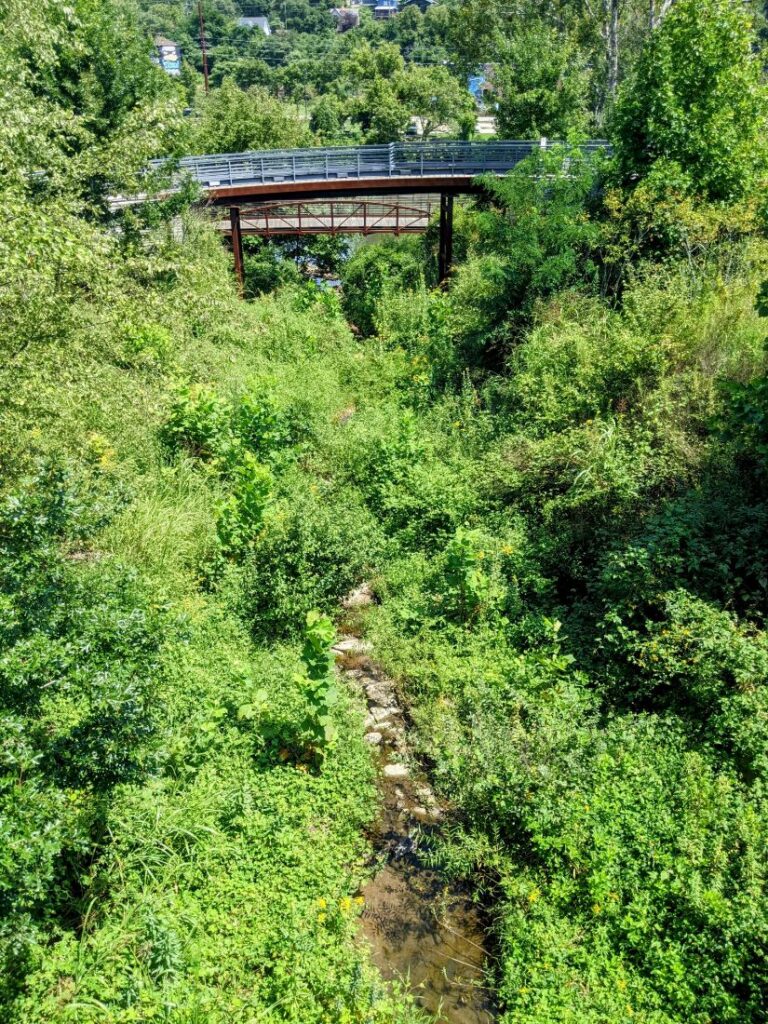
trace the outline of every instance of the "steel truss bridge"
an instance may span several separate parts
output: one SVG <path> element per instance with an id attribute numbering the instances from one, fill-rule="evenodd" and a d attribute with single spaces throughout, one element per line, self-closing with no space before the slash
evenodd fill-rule
<path id="1" fill-rule="evenodd" d="M 240 229 L 242 235 L 258 235 L 264 237 L 328 234 L 383 234 L 396 235 L 426 232 L 434 213 L 440 208 L 440 195 L 381 198 L 365 197 L 354 200 L 347 199 L 295 200 L 266 202 L 240 207 Z M 216 228 L 231 237 L 232 231 L 231 219 L 223 220 L 215 219 Z"/>
<path id="2" fill-rule="evenodd" d="M 563 153 L 562 173 L 568 174 L 569 150 L 545 139 L 530 141 L 472 142 L 442 141 L 393 143 L 385 145 L 266 151 L 181 158 L 173 170 L 174 188 L 189 179 L 198 184 L 207 205 L 230 207 L 229 225 L 223 228 L 231 238 L 237 275 L 242 287 L 243 276 L 242 234 L 374 233 L 373 222 L 392 233 L 425 230 L 430 218 L 407 213 L 416 208 L 402 197 L 440 195 L 439 279 L 448 275 L 452 259 L 452 211 L 454 195 L 482 192 L 476 178 L 484 174 L 504 175 L 533 153 L 554 149 Z M 588 154 L 609 148 L 606 142 L 599 140 L 583 144 L 578 151 Z M 401 197 L 388 208 L 374 206 L 375 197 Z M 349 212 L 340 200 L 357 198 L 357 213 Z M 277 230 L 277 203 L 283 229 Z M 154 161 L 153 169 L 163 167 L 163 161 Z M 125 200 L 115 196 L 116 205 Z"/>

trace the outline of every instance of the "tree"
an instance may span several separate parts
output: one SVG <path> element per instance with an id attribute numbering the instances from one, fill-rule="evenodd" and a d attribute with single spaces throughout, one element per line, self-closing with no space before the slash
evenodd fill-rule
<path id="1" fill-rule="evenodd" d="M 398 46 L 391 43 L 386 43 L 374 49 L 367 41 L 361 46 L 356 47 L 352 53 L 342 66 L 342 77 L 353 86 L 359 86 L 370 82 L 376 78 L 390 79 L 404 70 L 405 64 Z"/>
<path id="2" fill-rule="evenodd" d="M 375 244 L 360 247 L 342 267 L 343 293 L 343 307 L 349 319 L 365 336 L 374 334 L 377 303 L 388 284 L 404 289 L 414 289 L 422 279 L 424 259 L 418 241 L 409 238 L 395 239 L 386 238 Z"/>
<path id="3" fill-rule="evenodd" d="M 361 127 L 366 142 L 376 144 L 388 143 L 398 138 L 404 133 L 409 121 L 409 112 L 403 104 L 391 82 L 383 77 L 373 78 L 369 87 L 351 102 L 348 108 L 350 119 Z"/>
<path id="4" fill-rule="evenodd" d="M 498 98 L 498 128 L 502 137 L 515 138 L 547 137 L 564 139 L 587 132 L 589 75 L 586 65 L 586 54 L 571 37 L 563 36 L 555 30 L 540 23 L 522 29 L 511 42 L 508 52 L 508 61 L 496 72 L 495 81 Z"/>
<path id="5" fill-rule="evenodd" d="M 340 139 L 343 114 L 339 101 L 331 95 L 323 95 L 316 103 L 313 108 L 310 123 L 311 130 L 326 144 L 332 144 Z"/>
<path id="6" fill-rule="evenodd" d="M 469 118 L 474 126 L 474 103 L 467 89 L 445 67 L 429 68 L 411 66 L 396 78 L 396 89 L 399 97 L 410 114 L 421 118 L 423 139 L 428 139 L 438 127 L 445 126 L 456 128 L 464 123 Z"/>
<path id="7" fill-rule="evenodd" d="M 172 145 L 180 123 L 179 91 L 169 78 L 151 64 L 147 42 L 139 35 L 128 11 L 114 0 L 79 0 L 68 7 L 46 0 L 31 9 L 19 0 L 7 0 L 0 14 L 0 76 L 2 80 L 0 92 L 0 177 L 16 174 L 21 188 L 75 193 L 95 204 L 101 202 L 107 187 L 135 187 L 148 158 L 165 154 Z M 45 179 L 30 178 L 30 173 L 45 167 Z"/>
<path id="8" fill-rule="evenodd" d="M 261 88 L 255 86 L 243 92 L 232 80 L 226 79 L 219 90 L 213 91 L 204 101 L 199 124 L 192 142 L 197 153 L 241 152 L 253 149 L 292 148 L 309 144 L 311 137 L 307 126 L 292 109 Z"/>
<path id="9" fill-rule="evenodd" d="M 646 175 L 656 162 L 663 159 L 679 167 L 683 184 L 712 200 L 736 200 L 749 193 L 768 169 L 768 152 L 765 133 L 768 116 L 768 97 L 761 58 L 750 15 L 729 0 L 678 0 L 657 30 L 648 39 L 634 77 L 622 91 L 616 113 L 614 134 L 620 171 L 626 182 Z"/>
<path id="10" fill-rule="evenodd" d="M 676 0 L 649 0 L 649 26 L 651 30 L 657 29 L 674 4 Z"/>

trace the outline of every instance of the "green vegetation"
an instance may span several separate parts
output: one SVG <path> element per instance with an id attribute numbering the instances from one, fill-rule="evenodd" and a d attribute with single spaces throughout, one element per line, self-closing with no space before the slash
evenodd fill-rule
<path id="1" fill-rule="evenodd" d="M 604 22 L 565 0 L 523 24 L 494 2 L 448 4 L 335 36 L 322 9 L 298 2 L 264 8 L 293 27 L 232 52 L 234 4 L 208 17 L 222 84 L 185 119 L 186 89 L 155 69 L 133 16 L 118 2 L 7 3 L 1 12 L 0 230 L 0 1018 L 10 1024 L 256 1024 L 404 1024 L 422 1019 L 409 993 L 383 986 L 355 932 L 371 852 L 365 829 L 376 815 L 375 764 L 364 742 L 361 698 L 335 679 L 331 650 L 345 593 L 367 579 L 378 602 L 359 618 L 413 722 L 412 741 L 454 811 L 430 855 L 483 900 L 493 943 L 489 974 L 503 1024 L 758 1024 L 766 1019 L 768 925 L 768 494 L 768 244 L 764 212 L 766 88 L 755 23 L 722 0 L 677 0 L 651 32 L 647 4 L 625 6 L 617 98 Z M 433 81 L 461 126 L 455 71 L 477 65 L 490 50 L 505 67 L 505 124 L 577 135 L 604 123 L 616 146 L 611 160 L 546 152 L 457 209 L 456 266 L 446 287 L 435 288 L 434 234 L 346 251 L 343 242 L 315 249 L 343 278 L 342 296 L 302 279 L 287 247 L 248 253 L 253 302 L 237 299 L 227 253 L 185 196 L 110 212 L 106 189 L 136 190 L 148 157 L 179 152 L 194 138 L 282 146 L 304 138 L 364 138 L 391 130 L 409 94 L 417 110 Z M 144 27 L 192 30 L 183 4 L 144 3 Z M 254 61 L 275 53 L 298 91 L 281 101 L 274 68 L 260 81 Z M 452 65 L 432 78 L 414 55 L 441 48 Z M 528 37 L 551 49 L 553 62 L 514 59 Z M 307 54 L 313 35 L 329 44 L 334 60 Z"/>

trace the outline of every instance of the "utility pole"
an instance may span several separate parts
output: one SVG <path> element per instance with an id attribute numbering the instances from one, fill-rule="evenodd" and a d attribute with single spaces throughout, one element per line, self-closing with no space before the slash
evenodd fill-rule
<path id="1" fill-rule="evenodd" d="M 202 4 L 202 0 L 198 0 L 198 10 L 202 56 L 204 83 L 205 94 L 209 94 L 209 75 L 205 29 L 205 25 Z"/>

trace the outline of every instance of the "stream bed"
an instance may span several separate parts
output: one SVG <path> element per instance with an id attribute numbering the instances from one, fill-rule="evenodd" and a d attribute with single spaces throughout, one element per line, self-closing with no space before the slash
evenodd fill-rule
<path id="1" fill-rule="evenodd" d="M 345 635 L 334 647 L 342 676 L 365 696 L 367 705 L 366 740 L 380 753 L 380 814 L 370 833 L 376 853 L 376 872 L 360 893 L 365 901 L 361 924 L 362 935 L 371 948 L 372 958 L 384 979 L 406 982 L 418 1005 L 442 1024 L 491 1024 L 496 1019 L 491 996 L 484 984 L 487 953 L 482 916 L 466 890 L 426 864 L 423 854 L 445 815 L 427 780 L 418 776 L 410 762 L 406 723 L 392 682 L 371 659 L 367 645 L 355 637 Z"/>

